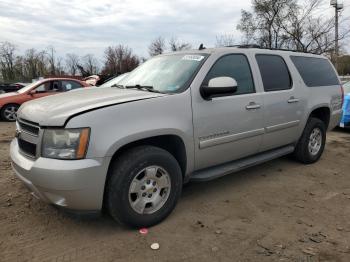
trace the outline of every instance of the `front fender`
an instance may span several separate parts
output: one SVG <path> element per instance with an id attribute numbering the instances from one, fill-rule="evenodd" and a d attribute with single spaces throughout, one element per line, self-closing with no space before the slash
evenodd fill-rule
<path id="1" fill-rule="evenodd" d="M 190 141 L 187 141 L 188 139 L 184 133 L 179 130 L 175 129 L 167 128 L 162 129 L 150 130 L 137 133 L 131 134 L 128 136 L 122 138 L 111 145 L 108 150 L 106 154 L 106 156 L 110 157 L 114 155 L 119 149 L 127 145 L 128 144 L 139 141 L 145 139 L 157 137 L 162 136 L 171 135 L 179 137 L 183 142 L 185 144 L 186 150 L 187 155 L 191 152 L 187 152 Z"/>

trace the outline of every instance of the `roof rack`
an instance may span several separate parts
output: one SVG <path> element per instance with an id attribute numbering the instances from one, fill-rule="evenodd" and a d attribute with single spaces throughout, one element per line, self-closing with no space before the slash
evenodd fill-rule
<path id="1" fill-rule="evenodd" d="M 302 51 L 287 49 L 279 48 L 275 48 L 261 47 L 260 45 L 254 44 L 249 44 L 245 45 L 235 45 L 225 46 L 227 47 L 244 48 L 254 48 L 268 50 L 284 51 L 295 52 L 301 53 L 316 54 L 317 56 L 317 53 Z"/>
<path id="2" fill-rule="evenodd" d="M 229 47 L 244 48 L 257 48 L 261 49 L 263 48 L 259 45 L 255 44 L 249 44 L 245 45 L 230 45 L 225 47 Z"/>

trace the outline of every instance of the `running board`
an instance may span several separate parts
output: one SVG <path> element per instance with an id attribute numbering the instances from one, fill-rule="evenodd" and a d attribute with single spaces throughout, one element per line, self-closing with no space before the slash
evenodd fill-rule
<path id="1" fill-rule="evenodd" d="M 256 165 L 261 164 L 267 161 L 272 160 L 291 153 L 294 152 L 295 147 L 291 145 L 276 149 L 262 153 L 249 157 L 238 160 L 233 161 L 228 163 L 196 171 L 190 176 L 190 181 L 194 181 L 201 182 L 208 181 L 230 174 Z"/>

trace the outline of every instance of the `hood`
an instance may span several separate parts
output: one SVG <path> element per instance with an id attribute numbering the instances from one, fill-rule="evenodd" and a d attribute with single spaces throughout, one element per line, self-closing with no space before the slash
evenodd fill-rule
<path id="1" fill-rule="evenodd" d="M 8 93 L 0 94 L 0 99 L 9 97 L 14 96 L 19 94 L 15 92 L 10 92 Z"/>
<path id="2" fill-rule="evenodd" d="M 166 94 L 153 93 L 139 90 L 112 88 L 96 88 L 92 89 L 82 89 L 78 91 L 68 92 L 62 94 L 54 95 L 30 101 L 23 104 L 18 111 L 18 117 L 37 123 L 42 126 L 63 126 L 68 118 L 73 115 L 78 114 L 85 111 L 92 110 L 96 108 L 102 107 L 140 100 L 163 96 Z"/>

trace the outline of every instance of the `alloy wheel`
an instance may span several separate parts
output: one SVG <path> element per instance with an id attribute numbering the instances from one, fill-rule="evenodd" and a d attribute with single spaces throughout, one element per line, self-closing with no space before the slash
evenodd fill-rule
<path id="1" fill-rule="evenodd" d="M 7 106 L 4 110 L 4 117 L 7 119 L 5 120 L 12 121 L 16 121 L 17 117 L 18 106 L 12 105 L 11 106 Z"/>
<path id="2" fill-rule="evenodd" d="M 139 214 L 150 214 L 154 213 L 163 207 L 169 196 L 171 188 L 170 174 L 165 170 L 161 167 L 157 166 L 150 166 L 141 170 L 135 177 L 131 183 L 129 189 L 129 202 L 133 210 Z"/>
<path id="3" fill-rule="evenodd" d="M 322 131 L 318 128 L 314 128 L 311 133 L 310 135 L 308 147 L 309 151 L 310 154 L 314 156 L 318 154 L 322 146 Z"/>

